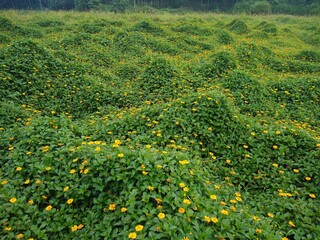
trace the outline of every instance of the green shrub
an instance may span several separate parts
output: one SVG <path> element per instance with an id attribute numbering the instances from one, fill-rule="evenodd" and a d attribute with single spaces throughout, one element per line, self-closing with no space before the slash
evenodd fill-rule
<path id="1" fill-rule="evenodd" d="M 256 29 L 262 30 L 263 32 L 270 33 L 274 34 L 277 33 L 277 28 L 275 24 L 269 23 L 265 21 L 264 21 L 260 23 L 256 26 Z"/>
<path id="2" fill-rule="evenodd" d="M 228 29 L 236 33 L 237 34 L 245 34 L 249 33 L 250 30 L 249 29 L 246 23 L 241 20 L 235 19 L 230 22 L 230 23 L 226 25 Z"/>
<path id="3" fill-rule="evenodd" d="M 267 1 L 257 1 L 259 2 L 254 2 L 253 6 L 252 7 L 251 13 L 254 14 L 271 14 L 272 10 L 272 8 L 271 4 Z"/>
<path id="4" fill-rule="evenodd" d="M 224 30 L 218 30 L 215 34 L 217 38 L 218 43 L 224 44 L 226 45 L 231 44 L 235 41 L 234 40 L 231 34 Z"/>
<path id="5" fill-rule="evenodd" d="M 320 53 L 318 52 L 306 50 L 302 51 L 301 51 L 295 56 L 295 60 L 296 59 L 309 62 L 319 63 L 320 61 Z"/>

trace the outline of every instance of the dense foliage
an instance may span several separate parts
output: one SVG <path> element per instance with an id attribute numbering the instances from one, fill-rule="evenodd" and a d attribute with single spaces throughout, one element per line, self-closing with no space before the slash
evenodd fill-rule
<path id="1" fill-rule="evenodd" d="M 320 234 L 319 184 L 320 162 L 320 51 L 319 17 L 300 18 L 284 16 L 250 17 L 206 14 L 200 15 L 191 14 L 181 16 L 166 14 L 159 15 L 52 12 L 9 12 L 3 12 L 0 20 L 0 235 L 2 239 L 261 239 L 316 239 Z"/>

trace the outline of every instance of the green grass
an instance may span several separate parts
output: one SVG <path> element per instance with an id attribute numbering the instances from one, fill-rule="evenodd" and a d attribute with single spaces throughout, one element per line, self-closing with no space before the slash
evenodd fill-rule
<path id="1" fill-rule="evenodd" d="M 320 234 L 319 189 L 320 155 L 320 84 L 319 17 L 265 16 L 203 14 L 122 14 L 104 13 L 0 11 L 0 221 L 0 234 L 3 239 L 23 238 L 28 239 L 174 239 L 316 239 Z"/>

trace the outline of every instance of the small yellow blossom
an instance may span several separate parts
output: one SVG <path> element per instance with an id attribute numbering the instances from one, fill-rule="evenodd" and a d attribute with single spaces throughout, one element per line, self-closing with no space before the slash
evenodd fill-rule
<path id="1" fill-rule="evenodd" d="M 65 186 L 67 187 L 64 187 L 63 191 L 65 192 L 69 190 L 69 186 Z"/>
<path id="2" fill-rule="evenodd" d="M 44 209 L 47 211 L 53 210 L 52 209 L 52 207 L 53 206 L 49 205 Z"/>
<path id="3" fill-rule="evenodd" d="M 260 234 L 261 232 L 262 234 L 262 230 L 257 228 L 256 231 L 256 233 Z"/>
<path id="4" fill-rule="evenodd" d="M 20 233 L 20 234 L 17 235 L 17 239 L 20 239 L 24 237 L 24 235 Z"/>
<path id="5" fill-rule="evenodd" d="M 213 223 L 217 223 L 218 221 L 219 220 L 215 217 L 212 217 L 211 220 Z"/>
<path id="6" fill-rule="evenodd" d="M 146 171 L 142 171 L 143 176 L 144 175 L 147 175 L 149 173 Z"/>
<path id="7" fill-rule="evenodd" d="M 1 184 L 4 185 L 8 183 L 8 181 L 6 180 L 2 180 Z"/>
<path id="8" fill-rule="evenodd" d="M 33 200 L 29 200 L 28 203 L 29 205 L 33 205 L 34 203 L 34 201 Z"/>
<path id="9" fill-rule="evenodd" d="M 221 213 L 224 215 L 228 215 L 229 214 L 228 210 L 221 210 Z"/>
<path id="10" fill-rule="evenodd" d="M 75 225 L 71 227 L 71 231 L 73 232 L 78 230 L 78 226 L 76 225 Z"/>
<path id="11" fill-rule="evenodd" d="M 214 200 L 218 199 L 217 198 L 217 196 L 215 195 L 210 195 L 210 198 Z"/>
<path id="12" fill-rule="evenodd" d="M 184 183 L 180 183 L 179 185 L 182 189 L 183 188 L 186 186 Z"/>
<path id="13" fill-rule="evenodd" d="M 135 229 L 137 232 L 142 231 L 144 227 L 142 226 L 144 225 L 137 225 L 135 228 Z"/>
<path id="14" fill-rule="evenodd" d="M 226 162 L 228 164 L 232 163 L 231 162 L 231 160 L 227 159 Z"/>
<path id="15" fill-rule="evenodd" d="M 77 227 L 78 230 L 82 229 L 84 226 L 83 224 L 79 224 Z"/>
<path id="16" fill-rule="evenodd" d="M 43 147 L 42 147 L 41 151 L 42 149 L 42 153 L 43 151 L 44 153 L 49 151 L 50 147 L 48 145 Z"/>
<path id="17" fill-rule="evenodd" d="M 282 237 L 282 240 L 290 240 L 286 237 Z"/>
<path id="18" fill-rule="evenodd" d="M 82 172 L 85 174 L 87 174 L 89 171 L 89 169 L 86 169 Z"/>
<path id="19" fill-rule="evenodd" d="M 188 205 L 192 204 L 190 203 L 192 202 L 188 199 L 184 199 L 183 202 Z"/>
<path id="20" fill-rule="evenodd" d="M 131 239 L 136 239 L 137 235 L 135 232 L 131 232 L 130 234 L 129 232 L 128 238 Z"/>
<path id="21" fill-rule="evenodd" d="M 316 198 L 316 195 L 314 194 L 309 194 L 309 197 L 312 198 Z"/>
<path id="22" fill-rule="evenodd" d="M 127 211 L 127 208 L 123 207 L 122 207 L 120 211 L 123 213 Z"/>
<path id="23" fill-rule="evenodd" d="M 189 188 L 185 187 L 183 189 L 184 192 L 188 192 L 189 190 Z"/>
<path id="24" fill-rule="evenodd" d="M 276 149 L 274 150 L 278 149 L 278 146 L 277 145 L 273 145 L 273 149 Z"/>
<path id="25" fill-rule="evenodd" d="M 279 130 L 275 132 L 277 135 L 280 135 L 281 133 Z"/>
<path id="26" fill-rule="evenodd" d="M 21 167 L 17 167 L 16 170 L 17 171 L 21 171 L 23 169 Z"/>
<path id="27" fill-rule="evenodd" d="M 11 203 L 14 203 L 18 200 L 16 198 L 12 198 L 9 200 Z"/>
<path id="28" fill-rule="evenodd" d="M 295 227 L 295 224 L 291 221 L 288 222 L 290 226 Z"/>
<path id="29" fill-rule="evenodd" d="M 182 165 L 186 165 L 189 164 L 189 161 L 187 160 L 182 160 L 178 162 Z"/>
<path id="30" fill-rule="evenodd" d="M 77 171 L 75 169 L 71 169 L 69 173 L 72 174 L 73 174 Z"/>
<path id="31" fill-rule="evenodd" d="M 13 229 L 11 227 L 7 227 L 3 230 L 7 231 L 11 231 Z"/>
<path id="32" fill-rule="evenodd" d="M 23 183 L 25 184 L 29 184 L 30 183 L 30 179 L 28 179 Z"/>
<path id="33" fill-rule="evenodd" d="M 113 204 L 113 203 L 109 205 L 109 209 L 110 211 L 114 211 L 116 208 L 116 204 Z"/>
<path id="34" fill-rule="evenodd" d="M 165 214 L 163 213 L 159 213 L 158 216 L 159 219 L 161 219 L 165 218 Z"/>
<path id="35" fill-rule="evenodd" d="M 72 198 L 67 200 L 67 204 L 72 204 L 74 200 Z"/>
<path id="36" fill-rule="evenodd" d="M 306 181 L 311 181 L 311 177 L 306 177 L 306 179 L 305 177 Z"/>
<path id="37" fill-rule="evenodd" d="M 274 218 L 274 214 L 270 213 L 266 214 L 271 218 Z"/>
<path id="38" fill-rule="evenodd" d="M 123 153 L 119 153 L 118 156 L 119 157 L 121 158 L 125 156 L 124 155 Z"/>
<path id="39" fill-rule="evenodd" d="M 39 185 L 41 184 L 41 180 L 37 179 L 39 180 L 36 180 L 36 184 Z"/>
<path id="40" fill-rule="evenodd" d="M 204 216 L 205 221 L 209 223 L 211 221 L 210 217 L 206 216 Z"/>
<path id="41" fill-rule="evenodd" d="M 183 208 L 179 208 L 178 212 L 182 214 L 185 213 L 185 209 Z"/>
<path id="42" fill-rule="evenodd" d="M 49 166 L 44 169 L 47 171 L 51 170 L 51 167 Z"/>
<path id="43" fill-rule="evenodd" d="M 152 186 L 148 186 L 148 190 L 151 191 L 155 190 L 154 189 L 154 187 Z"/>
<path id="44" fill-rule="evenodd" d="M 295 173 L 298 173 L 300 171 L 297 169 L 293 169 L 294 174 Z"/>
<path id="45" fill-rule="evenodd" d="M 253 220 L 256 221 L 260 221 L 260 218 L 256 216 L 253 216 Z"/>

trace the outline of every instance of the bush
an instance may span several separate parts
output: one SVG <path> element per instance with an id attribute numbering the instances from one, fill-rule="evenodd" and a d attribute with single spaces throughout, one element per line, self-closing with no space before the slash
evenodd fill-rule
<path id="1" fill-rule="evenodd" d="M 250 31 L 246 23 L 241 20 L 236 19 L 232 20 L 228 25 L 227 23 L 227 28 L 232 31 L 236 33 L 241 35 L 242 34 L 246 34 Z"/>
<path id="2" fill-rule="evenodd" d="M 254 3 L 251 11 L 252 14 L 271 14 L 272 10 L 271 4 L 267 1 L 259 1 Z"/>

